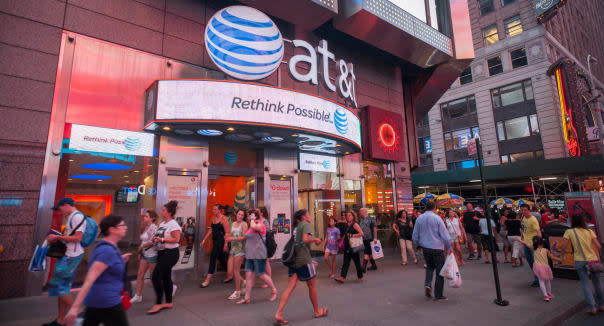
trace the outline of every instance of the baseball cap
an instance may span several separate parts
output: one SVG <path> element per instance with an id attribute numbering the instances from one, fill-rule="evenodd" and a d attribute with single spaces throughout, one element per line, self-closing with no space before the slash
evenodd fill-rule
<path id="1" fill-rule="evenodd" d="M 66 197 L 64 197 L 57 202 L 55 206 L 52 207 L 52 210 L 58 210 L 59 208 L 60 207 L 66 204 L 68 204 L 72 206 L 75 206 L 75 202 L 72 198 Z"/>

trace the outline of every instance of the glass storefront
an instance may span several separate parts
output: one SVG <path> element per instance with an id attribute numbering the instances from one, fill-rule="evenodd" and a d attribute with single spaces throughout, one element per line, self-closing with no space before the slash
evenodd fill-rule
<path id="1" fill-rule="evenodd" d="M 298 174 L 298 209 L 307 209 L 311 217 L 311 224 L 314 236 L 323 239 L 328 225 L 330 218 L 336 218 L 341 214 L 340 185 L 340 180 L 338 173 L 318 172 L 314 171 L 310 172 L 303 171 Z M 322 251 L 322 245 L 318 245 L 312 244 L 311 250 Z"/>
<path id="2" fill-rule="evenodd" d="M 156 156 L 130 155 L 120 153 L 122 147 L 109 145 L 105 146 L 93 145 L 103 152 L 81 150 L 77 148 L 86 149 L 87 145 L 82 143 L 82 139 L 93 141 L 100 143 L 107 142 L 119 145 L 120 136 L 119 131 L 108 129 L 104 137 L 98 137 L 93 134 L 94 130 L 87 126 L 66 124 L 67 132 L 63 142 L 59 166 L 59 173 L 56 188 L 57 198 L 68 197 L 74 199 L 77 209 L 94 219 L 98 224 L 104 216 L 111 214 L 122 216 L 128 227 L 128 232 L 118 245 L 123 252 L 136 253 L 140 242 L 139 237 L 141 231 L 141 218 L 148 209 L 156 210 L 156 172 L 158 161 Z M 75 283 L 83 282 L 87 268 L 87 262 L 94 246 L 90 246 L 85 249 L 84 261 L 79 265 Z M 129 275 L 135 275 L 138 264 L 138 254 L 132 256 L 133 262 L 129 264 Z M 54 227 L 58 228 L 66 223 L 59 214 L 55 212 Z M 137 141 L 131 137 L 132 144 L 127 145 L 137 147 Z M 88 138 L 80 138 L 80 133 L 87 133 Z M 154 136 L 150 135 L 152 143 Z"/>
<path id="3" fill-rule="evenodd" d="M 382 243 L 382 247 L 391 247 L 396 245 L 392 243 L 392 225 L 394 221 L 395 212 L 393 186 L 393 175 L 391 163 L 380 163 L 368 161 L 363 161 L 363 173 L 365 177 L 364 181 L 366 206 L 369 210 L 369 214 L 375 218 L 378 226 L 378 237 Z"/>

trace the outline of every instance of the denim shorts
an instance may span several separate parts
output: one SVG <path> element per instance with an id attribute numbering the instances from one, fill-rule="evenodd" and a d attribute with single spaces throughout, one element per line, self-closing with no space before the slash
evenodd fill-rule
<path id="1" fill-rule="evenodd" d="M 72 284 L 76 274 L 78 265 L 83 257 L 83 254 L 76 257 L 70 257 L 66 256 L 56 261 L 55 268 L 51 279 L 48 285 L 49 297 L 61 297 L 69 294 L 71 289 Z"/>
<path id="2" fill-rule="evenodd" d="M 157 255 L 152 257 L 147 257 L 143 255 L 142 258 L 146 261 L 148 262 L 146 263 L 157 263 L 158 259 L 158 256 Z"/>
<path id="3" fill-rule="evenodd" d="M 267 274 L 266 273 L 266 259 L 246 259 L 244 270 L 247 272 L 252 272 L 257 275 Z"/>

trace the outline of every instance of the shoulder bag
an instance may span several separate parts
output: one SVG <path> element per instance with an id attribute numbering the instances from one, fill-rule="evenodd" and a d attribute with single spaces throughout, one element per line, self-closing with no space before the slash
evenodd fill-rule
<path id="1" fill-rule="evenodd" d="M 47 254 L 48 257 L 57 258 L 59 259 L 64 257 L 66 252 L 67 247 L 65 243 L 59 240 L 58 240 L 51 244 L 50 243 Z M 84 217 L 80 223 L 70 232 L 69 236 L 73 236 L 78 228 L 86 221 L 86 217 L 84 215 Z M 68 222 L 69 223 L 71 222 L 71 218 Z"/>
<path id="2" fill-rule="evenodd" d="M 349 235 L 349 240 L 350 250 L 355 253 L 357 253 L 363 251 L 364 251 L 363 237 L 350 237 Z M 354 224 L 351 226 L 354 227 Z"/>
<path id="3" fill-rule="evenodd" d="M 589 272 L 594 273 L 599 273 L 604 272 L 604 265 L 599 261 L 597 260 L 593 260 L 595 261 L 588 261 L 588 265 L 587 268 Z M 573 231 L 580 251 L 584 258 L 587 260 L 587 258 L 582 248 L 582 246 L 575 229 L 573 227 Z"/>

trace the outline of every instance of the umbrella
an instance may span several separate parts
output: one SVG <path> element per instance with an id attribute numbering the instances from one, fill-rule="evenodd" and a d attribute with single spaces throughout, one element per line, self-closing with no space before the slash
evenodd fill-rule
<path id="1" fill-rule="evenodd" d="M 436 197 L 432 194 L 428 192 L 415 196 L 412 201 L 416 204 L 424 204 L 428 201 L 433 201 L 435 198 Z"/>
<path id="2" fill-rule="evenodd" d="M 525 204 L 530 206 L 534 205 L 534 203 L 530 201 L 522 199 L 521 199 L 513 202 L 513 205 L 517 207 L 521 207 L 520 206 Z"/>
<path id="3" fill-rule="evenodd" d="M 505 205 L 509 205 L 513 204 L 513 201 L 511 199 L 502 197 L 500 198 L 499 198 L 490 202 L 491 207 L 492 206 Z"/>
<path id="4" fill-rule="evenodd" d="M 465 199 L 455 194 L 450 193 L 446 193 L 437 197 L 436 200 L 437 206 L 440 208 L 450 208 L 463 206 L 464 200 Z"/>

